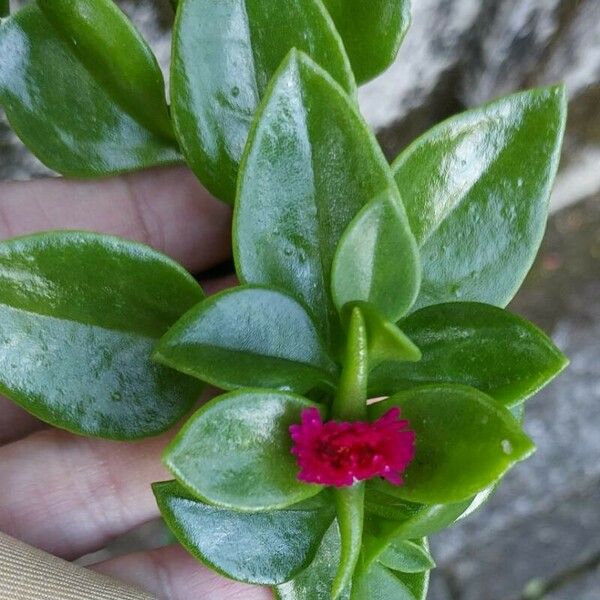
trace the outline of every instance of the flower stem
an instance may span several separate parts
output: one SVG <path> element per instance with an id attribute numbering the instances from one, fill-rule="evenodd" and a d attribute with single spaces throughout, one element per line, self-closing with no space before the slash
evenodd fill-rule
<path id="1" fill-rule="evenodd" d="M 332 417 L 341 420 L 366 420 L 367 408 L 368 342 L 364 318 L 359 308 L 354 307 L 349 323 L 347 340 L 344 357 L 344 363 L 337 394 L 332 407 Z M 364 482 L 357 482 L 352 487 L 339 488 L 335 490 L 336 509 L 341 541 L 340 563 L 332 587 L 332 600 L 336 600 L 351 583 L 358 559 L 361 551 L 364 515 L 364 498 L 365 486 Z"/>
<path id="2" fill-rule="evenodd" d="M 10 12 L 10 0 L 0 0 L 0 18 L 6 17 L 9 16 Z"/>
<path id="3" fill-rule="evenodd" d="M 344 355 L 344 363 L 339 383 L 337 394 L 332 407 L 332 417 L 341 420 L 362 420 L 366 419 L 367 403 L 368 353 L 368 342 L 365 321 L 360 308 L 356 307 L 352 311 L 349 322 L 347 340 Z"/>

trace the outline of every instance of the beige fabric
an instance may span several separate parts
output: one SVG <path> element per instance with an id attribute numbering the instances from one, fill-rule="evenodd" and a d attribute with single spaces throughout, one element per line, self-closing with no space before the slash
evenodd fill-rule
<path id="1" fill-rule="evenodd" d="M 157 600 L 154 596 L 123 584 L 113 579 L 83 568 L 31 547 L 0 532 L 0 600 Z"/>

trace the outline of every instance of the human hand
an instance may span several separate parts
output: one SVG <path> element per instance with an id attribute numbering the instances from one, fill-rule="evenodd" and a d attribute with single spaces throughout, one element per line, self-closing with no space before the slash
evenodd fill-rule
<path id="1" fill-rule="evenodd" d="M 82 438 L 50 427 L 33 418 L 8 400 L 0 396 L 0 530 L 33 545 L 70 560 L 102 548 L 112 539 L 159 515 L 150 486 L 151 482 L 172 478 L 161 465 L 160 455 L 171 434 L 141 442 L 121 443 Z M 174 258 L 194 273 L 201 273 L 227 258 L 230 251 L 230 208 L 209 197 L 186 169 L 173 168 L 148 171 L 94 182 L 77 182 L 53 179 L 19 183 L 0 183 L 0 239 L 53 229 L 90 230 L 118 235 L 146 243 Z M 137 586 L 165 600 L 267 600 L 273 597 L 268 590 L 232 582 L 203 567 L 177 545 L 152 551 L 136 553 L 91 566 L 96 570 Z M 202 282 L 207 293 L 226 285 L 226 280 Z"/>

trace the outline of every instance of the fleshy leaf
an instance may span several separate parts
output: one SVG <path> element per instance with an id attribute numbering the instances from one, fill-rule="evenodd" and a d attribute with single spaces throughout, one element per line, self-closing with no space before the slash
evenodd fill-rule
<path id="1" fill-rule="evenodd" d="M 292 441 L 289 430 L 290 425 L 300 422 L 300 411 L 317 405 L 295 394 L 257 389 L 231 392 L 214 399 L 201 408 L 188 422 L 168 447 L 164 456 L 165 463 L 180 483 L 202 500 L 221 507 L 244 511 L 262 511 L 284 508 L 313 496 L 321 491 L 322 486 L 303 483 L 297 479 L 298 469 L 295 458 L 291 453 Z"/>
<path id="2" fill-rule="evenodd" d="M 72 48 L 43 15 L 34 2 L 4 21 L 0 27 L 0 54 L 2 61 L 0 72 L 0 101 L 15 132 L 27 146 L 46 166 L 65 175 L 81 177 L 94 177 L 178 162 L 181 157 L 174 143 L 153 133 L 126 111 L 86 68 Z"/>
<path id="3" fill-rule="evenodd" d="M 370 374 L 370 393 L 375 396 L 386 395 L 424 383 L 457 383 L 477 388 L 508 407 L 514 406 L 531 396 L 561 372 L 569 362 L 544 333 L 524 319 L 499 308 L 479 303 L 449 303 L 424 308 L 412 314 L 400 323 L 400 327 L 422 351 L 422 359 L 416 364 L 384 363 Z"/>
<path id="4" fill-rule="evenodd" d="M 374 528 L 378 536 L 383 536 L 389 539 L 413 539 L 428 536 L 444 529 L 463 516 L 474 500 L 470 499 L 455 503 L 439 504 L 424 504 L 409 502 L 374 489 L 372 485 L 367 488 L 365 503 L 365 508 L 368 514 L 366 518 L 370 529 Z"/>
<path id="5" fill-rule="evenodd" d="M 334 387 L 337 368 L 326 352 L 313 323 L 303 307 L 291 297 L 279 291 L 258 287 L 244 286 L 225 291 L 209 298 L 183 316 L 161 341 L 156 350 L 155 357 L 160 362 L 226 390 L 244 387 L 278 388 L 303 393 L 320 386 Z"/>
<path id="6" fill-rule="evenodd" d="M 191 276 L 167 257 L 143 245 L 108 236 L 75 232 L 53 232 L 0 242 L 0 391 L 42 420 L 80 434 L 116 439 L 132 439 L 158 434 L 173 424 L 188 411 L 202 387 L 198 381 L 156 364 L 150 358 L 154 344 L 182 314 L 203 298 L 202 291 Z"/>
<path id="7" fill-rule="evenodd" d="M 390 494 L 407 500 L 429 504 L 449 503 L 467 499 L 496 481 L 512 466 L 532 453 L 534 449 L 533 443 L 522 431 L 518 423 L 506 408 L 488 396 L 472 388 L 456 385 L 440 384 L 412 388 L 370 407 L 370 418 L 378 418 L 393 406 L 398 406 L 416 434 L 416 455 L 403 476 L 404 486 L 393 486 L 385 482 L 375 481 L 370 482 L 373 486 Z"/>
<path id="8" fill-rule="evenodd" d="M 171 530 L 190 553 L 205 564 L 228 577 L 249 583 L 274 585 L 290 580 L 311 562 L 320 546 L 322 538 L 333 521 L 334 511 L 332 500 L 327 492 L 283 510 L 253 513 L 233 511 L 205 504 L 195 498 L 176 481 L 154 484 L 153 489 L 163 517 Z"/>
<path id="9" fill-rule="evenodd" d="M 171 86 L 173 119 L 182 148 L 192 168 L 206 187 L 219 198 L 230 202 L 234 200 L 238 165 L 243 152 L 252 118 L 271 78 L 286 55 L 294 47 L 306 52 L 322 67 L 330 73 L 350 95 L 354 96 L 356 84 L 340 38 L 329 16 L 319 0 L 229 0 L 217 2 L 210 0 L 180 0 L 174 29 Z"/>
<path id="10" fill-rule="evenodd" d="M 365 205 L 352 221 L 341 238 L 333 260 L 332 273 L 332 296 L 336 306 L 340 311 L 347 303 L 361 301 L 370 303 L 391 321 L 396 321 L 405 314 L 413 303 L 419 290 L 420 270 L 416 267 L 412 253 L 406 249 L 411 247 L 412 237 L 404 212 L 398 202 L 397 193 L 388 191 Z"/>
<path id="11" fill-rule="evenodd" d="M 377 599 L 410 600 L 424 600 L 426 596 L 428 577 L 428 572 L 415 574 L 399 573 L 391 570 L 378 562 L 374 562 L 368 569 L 360 573 L 353 583 L 350 600 L 373 600 Z"/>
<path id="12" fill-rule="evenodd" d="M 411 20 L 409 0 L 341 0 L 324 0 L 326 5 L 345 44 L 354 72 L 359 83 L 367 81 L 384 71 L 394 60 L 403 39 L 410 25 Z"/>
<path id="13" fill-rule="evenodd" d="M 238 274 L 245 282 L 278 287 L 300 300 L 309 310 L 328 345 L 340 334 L 339 319 L 330 295 L 330 276 L 333 257 L 343 232 L 364 204 L 378 195 L 388 193 L 396 200 L 403 219 L 404 213 L 390 170 L 376 141 L 351 101 L 331 77 L 304 54 L 292 51 L 279 70 L 260 107 L 245 153 L 240 172 L 238 196 L 234 216 L 234 252 Z M 418 268 L 417 249 L 411 234 L 406 234 L 404 252 L 397 258 Z"/>
<path id="14" fill-rule="evenodd" d="M 123 109 L 149 130 L 168 139 L 174 139 L 165 94 L 164 80 L 158 63 L 149 46 L 124 14 L 112 0 L 37 0 L 37 5 L 56 31 L 85 68 Z"/>
<path id="15" fill-rule="evenodd" d="M 435 127 L 408 147 L 393 164 L 396 180 L 407 211 L 412 230 L 420 247 L 423 270 L 423 280 L 415 308 L 454 301 L 477 301 L 504 307 L 519 288 L 535 257 L 545 229 L 551 188 L 558 164 L 566 116 L 565 93 L 563 87 L 552 87 L 519 93 L 456 116 Z"/>
<path id="16" fill-rule="evenodd" d="M 420 573 L 435 568 L 435 562 L 425 547 L 410 540 L 400 540 L 392 543 L 379 557 L 379 562 L 390 569 L 404 573 Z"/>
<path id="17" fill-rule="evenodd" d="M 340 539 L 338 525 L 335 521 L 324 537 L 321 545 L 311 565 L 292 580 L 275 588 L 276 597 L 280 600 L 331 600 L 331 586 L 340 558 Z M 374 562 L 371 568 L 365 571 L 357 571 L 351 587 L 345 589 L 339 600 L 373 600 L 381 598 L 387 600 L 424 600 L 427 593 L 428 573 L 397 573 L 386 568 L 378 562 Z"/>

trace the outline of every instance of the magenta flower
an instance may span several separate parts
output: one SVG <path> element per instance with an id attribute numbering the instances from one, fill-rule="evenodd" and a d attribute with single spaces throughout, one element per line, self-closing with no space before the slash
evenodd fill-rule
<path id="1" fill-rule="evenodd" d="M 301 423 L 290 426 L 290 432 L 294 445 L 291 452 L 296 456 L 300 471 L 298 479 L 305 482 L 340 487 L 353 485 L 356 481 L 364 480 L 379 476 L 396 485 L 402 484 L 402 474 L 415 455 L 415 433 L 408 429 L 409 423 L 405 420 L 400 420 L 400 408 L 391 408 L 384 416 L 372 423 L 359 421 L 351 422 L 322 421 L 319 411 L 315 408 L 302 410 Z"/>

